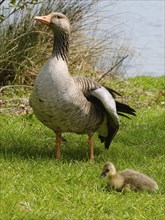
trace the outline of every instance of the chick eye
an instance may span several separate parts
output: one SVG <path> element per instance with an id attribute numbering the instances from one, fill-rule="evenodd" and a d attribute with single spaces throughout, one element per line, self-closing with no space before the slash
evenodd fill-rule
<path id="1" fill-rule="evenodd" d="M 106 169 L 106 172 L 109 172 L 109 169 Z"/>
<path id="2" fill-rule="evenodd" d="M 61 19 L 61 16 L 57 16 L 58 19 Z"/>

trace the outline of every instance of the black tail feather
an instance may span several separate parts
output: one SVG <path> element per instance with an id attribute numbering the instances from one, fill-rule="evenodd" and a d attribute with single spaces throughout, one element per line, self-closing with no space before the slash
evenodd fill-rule
<path id="1" fill-rule="evenodd" d="M 136 116 L 135 112 L 136 112 L 135 110 L 128 105 L 123 103 L 121 103 L 115 100 L 116 103 L 117 113 L 122 116 L 129 118 L 129 117 L 121 113 L 125 113 Z M 106 87 L 105 88 L 107 89 L 114 99 L 115 99 L 115 95 L 123 96 L 121 94 L 114 90 L 110 88 Z"/>
<path id="2" fill-rule="evenodd" d="M 122 114 L 123 113 L 118 112 L 118 115 L 125 117 L 129 119 L 132 119 L 126 115 Z"/>
<path id="3" fill-rule="evenodd" d="M 100 135 L 98 135 L 99 138 L 101 143 L 103 143 L 105 141 L 105 137 L 104 137 Z"/>
<path id="4" fill-rule="evenodd" d="M 136 116 L 135 112 L 137 112 L 135 110 L 126 104 L 118 102 L 119 101 L 115 101 L 116 103 L 117 112 L 120 113 L 125 113 Z"/>
<path id="5" fill-rule="evenodd" d="M 118 131 L 119 127 L 119 125 L 113 124 L 113 120 L 114 121 L 111 117 L 110 114 L 107 113 L 107 136 L 105 137 L 100 135 L 98 136 L 99 138 L 101 143 L 104 143 L 105 148 L 108 149 L 113 139 Z M 128 114 L 131 115 L 136 116 L 135 110 L 128 105 L 123 103 L 121 103 L 115 100 L 116 104 L 117 114 L 127 118 L 129 119 L 131 118 L 124 114 Z M 102 112 L 105 111 L 106 113 L 106 110 L 100 100 L 95 97 L 91 95 L 88 95 L 87 98 L 88 100 L 94 104 L 95 104 L 96 108 Z M 117 95 L 121 96 L 121 94 L 112 89 L 105 87 L 107 89 L 114 99 L 115 99 L 115 95 Z"/>
<path id="6" fill-rule="evenodd" d="M 105 87 L 109 92 L 112 96 L 114 98 L 115 98 L 115 94 L 121 96 L 122 96 L 120 93 L 112 89 L 105 86 Z"/>
<path id="7" fill-rule="evenodd" d="M 100 135 L 98 136 L 102 144 L 103 142 L 105 147 L 107 149 L 108 149 L 113 139 L 118 131 L 119 127 L 119 123 L 118 125 L 113 123 L 113 121 L 110 115 L 108 113 L 107 116 L 107 125 L 108 133 L 106 137 L 104 137 Z"/>
<path id="8" fill-rule="evenodd" d="M 99 138 L 102 144 L 103 142 L 106 149 L 108 149 L 111 143 L 111 142 L 118 131 L 119 127 L 118 125 L 118 127 L 112 124 L 113 120 L 111 119 L 110 115 L 107 115 L 107 125 L 108 133 L 106 137 L 100 136 L 99 134 Z M 124 113 L 136 116 L 135 111 L 134 109 L 127 105 L 119 102 L 117 100 L 116 102 L 116 106 L 118 115 L 120 115 L 125 117 L 129 119 L 131 119 L 131 118 L 124 114 L 122 113 Z"/>

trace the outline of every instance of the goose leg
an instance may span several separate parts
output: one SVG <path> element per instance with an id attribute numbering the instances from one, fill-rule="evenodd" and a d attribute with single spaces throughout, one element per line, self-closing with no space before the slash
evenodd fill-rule
<path id="1" fill-rule="evenodd" d="M 94 158 L 94 150 L 93 145 L 94 147 L 93 137 L 93 133 L 92 133 L 88 135 L 90 136 L 89 137 L 88 142 L 90 146 L 90 160 L 93 160 Z"/>
<path id="2" fill-rule="evenodd" d="M 56 134 L 56 159 L 59 160 L 60 160 L 60 149 L 61 143 L 62 137 L 61 139 L 61 134 Z"/>

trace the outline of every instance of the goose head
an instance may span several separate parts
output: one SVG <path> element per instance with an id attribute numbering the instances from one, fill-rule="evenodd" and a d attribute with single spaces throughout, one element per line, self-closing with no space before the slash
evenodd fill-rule
<path id="1" fill-rule="evenodd" d="M 68 62 L 68 56 L 69 42 L 70 28 L 70 24 L 68 18 L 64 15 L 58 12 L 55 12 L 45 16 L 38 16 L 34 17 L 35 20 L 45 24 L 49 26 L 52 30 L 54 34 L 54 39 L 52 55 L 56 57 L 57 59 L 61 58 L 66 62 Z"/>
<path id="2" fill-rule="evenodd" d="M 116 175 L 116 169 L 114 165 L 110 162 L 109 162 L 105 163 L 105 165 L 103 167 L 102 173 L 101 173 L 100 177 L 105 177 L 106 176 L 110 177 Z"/>
<path id="3" fill-rule="evenodd" d="M 64 32 L 69 34 L 70 32 L 70 24 L 69 19 L 63 14 L 58 12 L 54 12 L 50 14 L 45 16 L 35 16 L 34 18 L 35 20 L 45 24 L 49 26 L 54 32 Z"/>

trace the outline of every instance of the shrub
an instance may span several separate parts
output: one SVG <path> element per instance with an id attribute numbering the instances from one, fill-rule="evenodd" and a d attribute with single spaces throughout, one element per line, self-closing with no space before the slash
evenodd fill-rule
<path id="1" fill-rule="evenodd" d="M 32 85 L 35 77 L 41 67 L 50 54 L 52 49 L 52 33 L 45 25 L 39 24 L 36 25 L 34 21 L 34 15 L 42 15 L 47 14 L 53 11 L 59 11 L 67 15 L 71 21 L 72 27 L 69 61 L 69 68 L 72 73 L 88 75 L 95 78 L 103 71 L 103 69 L 109 68 L 128 52 L 129 48 L 124 48 L 124 45 L 119 46 L 117 40 L 114 40 L 113 31 L 109 32 L 101 29 L 100 24 L 100 20 L 102 23 L 103 15 L 101 12 L 105 6 L 102 2 L 102 0 L 95 0 L 87 1 L 77 0 L 65 1 L 56 0 L 55 2 L 50 0 L 41 2 L 32 0 L 27 3 L 23 1 L 11 1 L 9 6 L 6 8 L 1 0 L 2 7 L 0 14 L 1 23 L 0 42 L 1 51 L 0 54 L 0 85 L 2 86 L 8 84 L 21 84 Z M 119 74 L 123 74 L 123 66 L 120 64 L 111 75 Z M 115 3 L 111 2 L 108 5 Z"/>

